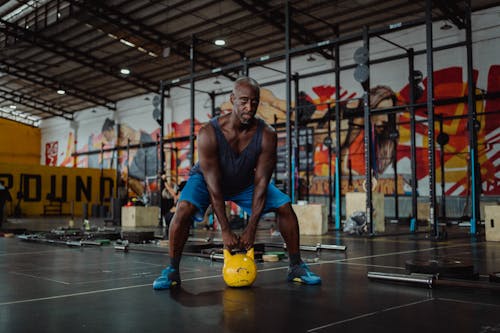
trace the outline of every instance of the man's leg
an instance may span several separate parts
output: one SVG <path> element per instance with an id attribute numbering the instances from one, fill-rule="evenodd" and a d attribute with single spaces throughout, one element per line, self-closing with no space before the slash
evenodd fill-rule
<path id="1" fill-rule="evenodd" d="M 163 270 L 161 276 L 156 279 L 153 284 L 153 289 L 168 289 L 181 283 L 179 267 L 183 249 L 186 242 L 189 236 L 189 229 L 193 222 L 193 218 L 201 214 L 201 211 L 205 211 L 208 206 L 209 202 L 208 192 L 202 176 L 197 174 L 191 176 L 182 191 L 177 205 L 176 210 L 169 227 L 169 250 L 170 264 L 167 268 Z"/>
<path id="2" fill-rule="evenodd" d="M 278 225 L 280 232 L 283 237 L 286 244 L 288 253 L 296 254 L 300 253 L 299 248 L 299 230 L 298 221 L 296 215 L 291 206 L 289 202 L 276 209 L 276 212 L 278 220 Z"/>
<path id="3" fill-rule="evenodd" d="M 180 284 L 181 282 L 179 267 L 183 249 L 189 235 L 189 230 L 192 223 L 192 217 L 197 209 L 198 208 L 191 203 L 186 201 L 180 201 L 178 205 L 169 227 L 169 249 L 170 265 L 164 269 L 159 277 L 153 282 L 153 288 L 158 290 L 170 288 Z"/>
<path id="4" fill-rule="evenodd" d="M 288 281 L 297 282 L 312 285 L 321 284 L 321 278 L 309 270 L 308 266 L 301 260 L 300 253 L 300 248 L 299 229 L 297 217 L 290 203 L 287 203 L 277 208 L 276 211 L 280 231 L 287 246 L 287 249 L 290 262 L 290 266 L 288 272 Z"/>

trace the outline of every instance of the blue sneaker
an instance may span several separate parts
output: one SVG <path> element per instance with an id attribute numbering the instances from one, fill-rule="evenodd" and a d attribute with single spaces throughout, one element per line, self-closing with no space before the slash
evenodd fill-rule
<path id="1" fill-rule="evenodd" d="M 288 282 L 296 282 L 309 285 L 316 285 L 321 283 L 321 278 L 310 270 L 306 264 L 302 262 L 302 263 L 288 267 Z"/>
<path id="2" fill-rule="evenodd" d="M 180 276 L 178 271 L 169 265 L 168 267 L 163 270 L 162 271 L 161 276 L 154 280 L 153 285 L 153 289 L 157 290 L 170 289 L 170 288 L 181 284 Z"/>

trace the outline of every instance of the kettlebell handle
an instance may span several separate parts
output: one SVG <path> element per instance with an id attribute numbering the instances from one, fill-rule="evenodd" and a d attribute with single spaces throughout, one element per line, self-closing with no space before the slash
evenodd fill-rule
<path id="1" fill-rule="evenodd" d="M 223 250 L 224 260 L 226 263 L 226 260 L 232 256 L 231 251 L 227 250 L 229 249 L 224 248 Z M 246 251 L 246 256 L 250 257 L 253 261 L 254 259 L 254 248 L 252 247 Z"/>

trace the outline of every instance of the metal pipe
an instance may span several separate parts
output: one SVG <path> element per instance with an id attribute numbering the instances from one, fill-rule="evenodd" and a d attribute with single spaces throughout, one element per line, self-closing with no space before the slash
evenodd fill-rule
<path id="1" fill-rule="evenodd" d="M 475 85 L 473 69 L 472 31 L 471 22 L 471 6 L 470 1 L 466 1 L 466 40 L 467 62 L 468 99 L 468 115 L 469 137 L 469 151 L 470 155 L 469 162 L 471 172 L 470 183 L 472 185 L 470 190 L 471 196 L 471 206 L 470 235 L 476 235 L 477 231 L 477 225 L 480 220 L 480 194 L 481 174 L 479 168 L 478 169 L 479 164 L 477 148 L 476 110 L 475 89 Z"/>
<path id="2" fill-rule="evenodd" d="M 418 205 L 417 196 L 418 182 L 416 172 L 416 133 L 415 112 L 415 108 L 413 105 L 415 102 L 415 86 L 416 84 L 414 74 L 414 49 L 410 48 L 408 51 L 409 73 L 410 92 L 409 90 L 410 107 L 410 144 L 411 166 L 411 185 L 412 211 L 410 225 L 410 232 L 414 233 L 417 229 L 418 213 Z"/>
<path id="3" fill-rule="evenodd" d="M 290 54 L 291 40 L 290 34 L 291 34 L 290 10 L 290 6 L 288 1 L 286 1 L 285 8 L 285 47 L 286 77 L 286 169 L 287 177 L 286 179 L 287 193 L 291 198 L 293 203 L 292 190 L 292 159 L 292 153 L 291 116 L 291 58 Z"/>
<path id="4" fill-rule="evenodd" d="M 372 138 L 372 134 L 370 108 L 370 79 L 368 74 L 367 80 L 363 83 L 364 93 L 363 99 L 364 107 L 364 133 L 365 155 L 365 170 L 366 192 L 366 209 L 365 209 L 368 228 L 370 234 L 374 234 L 372 201 L 372 162 L 371 164 L 372 154 L 371 150 L 373 145 Z M 369 30 L 366 25 L 363 30 L 363 45 L 368 51 L 369 56 Z M 370 67 L 367 63 L 368 71 Z"/>
<path id="5" fill-rule="evenodd" d="M 386 273 L 378 272 L 368 272 L 367 278 L 371 279 L 401 282 L 415 283 L 427 285 L 430 289 L 433 285 L 434 279 L 434 275 L 422 274 L 412 274 L 408 275 L 404 274 Z"/>
<path id="6" fill-rule="evenodd" d="M 300 199 L 300 183 L 299 179 L 300 167 L 300 148 L 299 131 L 300 131 L 299 114 L 297 108 L 295 109 L 294 130 L 294 134 L 295 138 L 294 143 L 294 159 L 293 182 L 293 190 L 297 187 L 297 193 L 295 193 L 292 199 L 292 202 L 295 203 Z M 294 86 L 294 95 L 295 105 L 298 106 L 299 86 L 299 76 L 296 72 L 293 76 Z M 295 186 L 296 183 L 298 186 Z M 293 194 L 295 191 L 292 191 Z"/>
<path id="7" fill-rule="evenodd" d="M 429 194 L 430 198 L 429 219 L 430 224 L 433 225 L 433 238 L 438 239 L 440 235 L 435 213 L 436 201 L 435 174 L 435 146 L 434 139 L 435 141 L 434 118 L 434 93 L 433 70 L 433 51 L 432 53 L 433 43 L 432 16 L 432 0 L 426 0 L 426 37 L 427 59 L 427 102 L 428 124 L 428 148 L 429 170 Z"/>
<path id="8" fill-rule="evenodd" d="M 194 153 L 195 125 L 194 127 L 195 121 L 195 73 L 196 51 L 196 38 L 194 34 L 192 37 L 192 42 L 190 50 L 190 89 L 191 87 L 190 94 L 190 121 L 191 119 L 190 126 L 190 166 L 194 166 Z"/>
<path id="9" fill-rule="evenodd" d="M 335 229 L 340 231 L 341 225 L 340 227 L 342 213 L 341 200 L 341 182 L 342 178 L 341 159 L 341 133 L 340 97 L 340 52 L 339 43 L 335 43 L 335 102 L 336 100 L 335 109 L 336 139 L 335 174 L 335 199 L 336 207 L 335 218 Z M 337 30 L 337 38 L 338 36 L 338 27 Z"/>
<path id="10" fill-rule="evenodd" d="M 328 143 L 329 141 L 328 148 L 328 220 L 327 218 L 328 224 L 332 223 L 333 219 L 332 208 L 333 200 L 332 185 L 333 181 L 332 176 L 332 148 L 333 143 L 331 137 L 332 137 L 331 128 L 331 114 L 332 110 L 329 104 L 328 106 L 327 110 L 328 128 L 327 126 Z"/>

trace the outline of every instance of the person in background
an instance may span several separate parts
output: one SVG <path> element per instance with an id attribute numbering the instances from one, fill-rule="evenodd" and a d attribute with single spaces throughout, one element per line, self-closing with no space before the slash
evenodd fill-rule
<path id="1" fill-rule="evenodd" d="M 1 228 L 3 221 L 4 223 L 4 213 L 5 205 L 7 201 L 12 201 L 12 198 L 9 191 L 4 185 L 4 184 L 1 180 L 0 183 L 0 226 Z"/>

